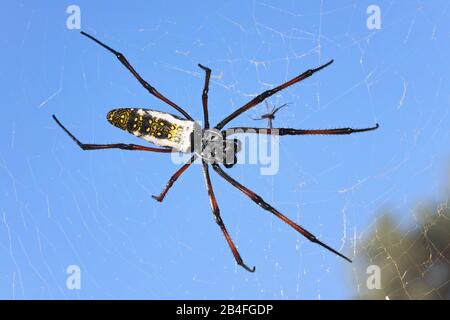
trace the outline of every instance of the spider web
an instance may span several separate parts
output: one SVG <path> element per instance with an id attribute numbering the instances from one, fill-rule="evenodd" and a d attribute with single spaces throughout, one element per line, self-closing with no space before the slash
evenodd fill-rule
<path id="1" fill-rule="evenodd" d="M 227 172 L 326 243 L 353 258 L 353 265 L 313 244 L 257 206 L 212 171 L 212 180 L 224 221 L 246 263 L 257 268 L 253 275 L 237 266 L 212 216 L 199 165 L 193 165 L 176 183 L 163 203 L 156 203 L 149 195 L 158 194 L 177 167 L 167 155 L 120 151 L 81 152 L 50 119 L 53 112 L 83 142 L 99 143 L 108 142 L 143 143 L 110 126 L 105 120 L 106 112 L 115 107 L 141 107 L 173 112 L 170 108 L 147 94 L 111 54 L 72 30 L 65 29 L 66 7 L 28 2 L 8 5 L 1 30 L 15 30 L 1 37 L 4 47 L 10 48 L 2 62 L 2 74 L 5 123 L 0 127 L 0 297 L 10 299 L 33 298 L 328 299 L 366 296 L 366 267 L 379 263 L 382 272 L 402 263 L 403 256 L 371 256 L 368 241 L 388 210 L 400 243 L 422 241 L 436 223 L 421 224 L 415 209 L 422 202 L 439 204 L 427 210 L 446 220 L 442 205 L 448 159 L 449 132 L 447 123 L 450 100 L 448 93 L 448 4 L 444 1 L 423 2 L 377 1 L 328 1 L 306 2 L 254 1 L 220 4 L 199 3 L 191 7 L 140 3 L 129 5 L 79 1 L 82 17 L 82 29 L 124 53 L 133 66 L 156 88 L 188 111 L 195 119 L 202 119 L 201 100 L 204 73 L 196 65 L 200 62 L 213 70 L 209 94 L 210 120 L 214 124 L 261 92 L 286 81 L 306 70 L 335 59 L 333 64 L 312 77 L 269 98 L 273 106 L 289 103 L 275 115 L 274 127 L 311 128 L 366 127 L 381 123 L 378 131 L 348 136 L 309 136 L 280 138 L 278 172 L 270 176 L 261 175 L 261 164 L 238 165 Z M 448 239 L 440 246 L 426 246 L 438 260 L 415 261 L 399 273 L 400 288 L 409 288 L 411 279 L 403 274 L 419 269 L 413 280 L 429 278 L 434 265 L 448 267 Z M 233 121 L 230 125 L 267 126 L 265 122 L 251 120 L 267 112 L 263 103 Z M 374 4 L 381 8 L 382 29 L 370 31 L 366 24 L 368 6 Z M 66 284 L 70 264 L 81 269 L 81 290 L 69 290 Z M 395 290 L 385 287 L 371 298 L 400 298 Z M 434 292 L 448 285 L 448 273 L 431 283 Z M 426 290 L 414 296 L 409 290 L 409 298 L 430 298 Z M 407 248 L 407 256 L 414 256 L 415 246 Z"/>

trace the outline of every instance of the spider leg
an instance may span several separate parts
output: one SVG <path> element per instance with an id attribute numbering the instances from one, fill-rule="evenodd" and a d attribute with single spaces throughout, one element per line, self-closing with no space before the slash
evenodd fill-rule
<path id="1" fill-rule="evenodd" d="M 346 135 L 354 133 L 370 131 L 375 130 L 379 128 L 378 122 L 375 126 L 366 128 L 360 128 L 356 129 L 347 127 L 348 128 L 322 129 L 317 129 L 307 130 L 303 129 L 283 128 L 272 128 L 268 129 L 264 128 L 246 127 L 239 127 L 229 128 L 225 131 L 227 136 L 233 134 L 237 131 L 239 133 L 250 133 L 270 135 L 276 135 L 280 136 L 287 135 Z"/>
<path id="2" fill-rule="evenodd" d="M 55 121 L 71 138 L 81 149 L 86 150 L 114 149 L 133 150 L 147 151 L 154 152 L 167 153 L 178 152 L 170 148 L 159 148 L 149 147 L 133 144 L 125 144 L 121 143 L 109 144 L 85 144 L 80 142 L 72 133 L 68 131 L 56 117 L 55 115 L 51 115 Z"/>
<path id="3" fill-rule="evenodd" d="M 252 117 L 249 117 L 253 120 L 264 120 L 267 118 L 260 117 L 256 118 Z"/>
<path id="4" fill-rule="evenodd" d="M 278 111 L 284 107 L 285 107 L 289 104 L 287 103 L 284 104 L 274 109 L 271 113 L 274 117 L 275 115 Z"/>
<path id="5" fill-rule="evenodd" d="M 173 185 L 177 180 L 192 163 L 197 159 L 197 155 L 193 155 L 188 162 L 187 162 L 172 175 L 162 191 L 158 196 L 152 195 L 152 199 L 153 198 L 158 201 L 161 202 L 163 201 L 167 193 Z"/>
<path id="6" fill-rule="evenodd" d="M 229 122 L 244 112 L 257 105 L 263 101 L 267 98 L 280 91 L 286 88 L 311 76 L 315 73 L 328 66 L 333 63 L 334 60 L 330 60 L 329 62 L 325 64 L 314 69 L 310 69 L 304 72 L 298 76 L 272 89 L 267 90 L 260 94 L 244 105 L 229 115 L 216 125 L 216 129 L 220 130 Z"/>
<path id="7" fill-rule="evenodd" d="M 140 83 L 149 93 L 171 106 L 182 114 L 183 114 L 185 118 L 189 120 L 194 120 L 186 111 L 170 100 L 157 91 L 157 90 L 144 80 L 128 61 L 123 54 L 113 49 L 100 41 L 94 37 L 82 31 L 81 30 L 81 34 L 87 37 L 95 42 L 115 55 L 120 62 L 127 68 Z"/>
<path id="8" fill-rule="evenodd" d="M 271 206 L 271 205 L 264 201 L 260 196 L 244 186 L 235 180 L 233 178 L 223 171 L 221 167 L 217 164 L 212 164 L 213 168 L 220 176 L 247 196 L 254 202 L 264 209 L 270 212 L 286 223 L 305 237 L 312 242 L 317 244 L 323 247 L 344 259 L 350 262 L 353 262 L 348 258 L 334 249 L 325 244 L 319 240 L 310 232 L 294 222 Z"/>
<path id="9" fill-rule="evenodd" d="M 216 222 L 220 228 L 223 233 L 228 244 L 233 254 L 237 264 L 241 266 L 246 270 L 250 272 L 254 272 L 256 267 L 249 268 L 243 261 L 229 234 L 223 221 L 220 215 L 220 210 L 218 206 L 216 198 L 214 194 L 213 187 L 211 182 L 209 173 L 208 164 L 204 161 L 202 161 L 203 166 L 203 170 L 209 198 L 210 200 L 210 206 Z"/>
<path id="10" fill-rule="evenodd" d="M 209 129 L 209 125 L 208 104 L 209 81 L 210 82 L 211 69 L 200 64 L 198 64 L 199 67 L 205 71 L 205 80 L 204 87 L 202 95 L 202 101 L 204 117 L 204 127 L 205 129 Z"/>
<path id="11" fill-rule="evenodd" d="M 268 115 L 271 111 L 270 110 L 270 109 L 268 100 L 263 101 L 265 102 L 266 110 Z"/>

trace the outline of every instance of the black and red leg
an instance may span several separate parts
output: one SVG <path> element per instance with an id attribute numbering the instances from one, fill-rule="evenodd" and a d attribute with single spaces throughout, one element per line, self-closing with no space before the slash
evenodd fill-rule
<path id="1" fill-rule="evenodd" d="M 246 270 L 250 272 L 254 272 L 256 267 L 250 268 L 245 264 L 231 238 L 221 217 L 220 212 L 210 179 L 209 170 L 208 164 L 204 161 L 202 161 L 205 180 L 206 185 L 210 202 L 211 209 L 214 216 L 216 222 L 220 228 L 232 252 L 237 264 L 241 266 Z"/>
<path id="2" fill-rule="evenodd" d="M 217 164 L 212 164 L 214 170 L 223 178 L 232 185 L 242 192 L 262 208 L 270 212 L 293 228 L 305 237 L 312 242 L 317 244 L 323 247 L 344 259 L 350 262 L 352 262 L 350 259 L 322 242 L 315 236 L 310 232 L 294 222 L 274 208 L 269 204 L 260 196 L 238 182 L 222 170 L 222 168 Z"/>
<path id="3" fill-rule="evenodd" d="M 267 90 L 260 94 L 244 105 L 229 115 L 217 124 L 215 128 L 221 130 L 229 122 L 251 108 L 257 105 L 263 101 L 267 98 L 280 91 L 311 76 L 315 73 L 323 69 L 333 63 L 334 60 L 330 60 L 329 62 L 319 67 L 314 69 L 310 69 L 306 71 L 294 78 L 272 89 Z"/>
<path id="4" fill-rule="evenodd" d="M 348 135 L 353 133 L 364 132 L 375 130 L 379 128 L 378 122 L 374 127 L 360 128 L 352 128 L 348 127 L 344 128 L 324 129 L 304 129 L 282 128 L 270 128 L 242 127 L 237 127 L 229 128 L 224 131 L 227 136 L 237 133 L 250 133 L 266 135 L 276 135 L 280 136 L 289 135 Z"/>
<path id="5" fill-rule="evenodd" d="M 167 193 L 171 188 L 173 185 L 177 180 L 192 163 L 197 159 L 197 155 L 193 155 L 188 162 L 187 162 L 181 167 L 172 175 L 162 191 L 158 196 L 152 195 L 152 199 L 153 198 L 158 201 L 161 202 L 163 201 Z"/>
<path id="6" fill-rule="evenodd" d="M 117 143 L 109 144 L 86 144 L 79 141 L 69 130 L 65 128 L 55 115 L 51 115 L 55 121 L 71 138 L 82 150 L 91 150 L 114 149 L 131 150 L 146 151 L 153 152 L 166 153 L 179 152 L 171 148 L 161 148 L 149 147 L 140 145 L 132 144 Z"/>
<path id="7" fill-rule="evenodd" d="M 199 67 L 205 71 L 205 79 L 204 88 L 202 94 L 202 101 L 204 117 L 204 127 L 205 129 L 209 129 L 209 125 L 208 106 L 208 99 L 209 85 L 211 73 L 211 69 L 200 64 L 198 64 Z"/>
<path id="8" fill-rule="evenodd" d="M 81 30 L 81 34 L 87 37 L 95 42 L 115 55 L 120 62 L 128 69 L 139 82 L 149 93 L 171 106 L 182 114 L 185 118 L 189 120 L 193 120 L 193 118 L 183 109 L 179 106 L 157 91 L 157 89 L 152 86 L 140 76 L 138 72 L 131 65 L 123 54 L 113 49 L 107 45 L 100 41 L 94 37 L 82 31 Z"/>

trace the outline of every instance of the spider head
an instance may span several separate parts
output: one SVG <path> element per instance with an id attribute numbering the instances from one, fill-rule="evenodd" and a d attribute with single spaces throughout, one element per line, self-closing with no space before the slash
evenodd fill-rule
<path id="1" fill-rule="evenodd" d="M 123 108 L 121 109 L 114 109 L 108 112 L 107 116 L 107 120 L 113 125 L 123 130 L 126 130 L 128 121 L 129 118 L 131 113 L 131 109 Z"/>
<path id="2" fill-rule="evenodd" d="M 199 155 L 202 159 L 208 163 L 218 163 L 223 164 L 226 168 L 230 168 L 237 163 L 237 154 L 241 149 L 241 142 L 237 139 L 226 139 L 220 130 L 213 129 L 203 129 L 194 139 L 194 152 Z"/>

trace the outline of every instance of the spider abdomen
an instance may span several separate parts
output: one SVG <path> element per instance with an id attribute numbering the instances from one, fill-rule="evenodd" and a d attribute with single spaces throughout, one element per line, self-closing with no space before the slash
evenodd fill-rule
<path id="1" fill-rule="evenodd" d="M 191 134 L 194 132 L 195 122 L 181 119 L 171 114 L 150 109 L 124 108 L 118 108 L 110 111 L 107 115 L 107 120 L 112 124 L 117 127 L 158 146 L 173 148 L 181 152 L 189 152 L 191 149 Z"/>

